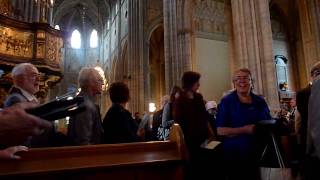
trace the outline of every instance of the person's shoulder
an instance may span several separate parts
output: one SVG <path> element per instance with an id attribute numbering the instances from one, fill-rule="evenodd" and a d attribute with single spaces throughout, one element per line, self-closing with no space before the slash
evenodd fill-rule
<path id="1" fill-rule="evenodd" d="M 255 101 L 262 103 L 266 103 L 265 99 L 264 99 L 263 95 L 259 95 L 252 92 L 251 94 Z"/>
<path id="2" fill-rule="evenodd" d="M 4 107 L 8 107 L 13 105 L 17 103 L 24 102 L 28 101 L 25 98 L 25 97 L 18 93 L 14 93 L 10 95 L 9 95 L 5 101 L 4 103 Z"/>
<path id="3" fill-rule="evenodd" d="M 233 91 L 223 97 L 221 100 L 221 103 L 227 103 L 233 101 L 237 99 L 237 95 L 236 91 Z"/>
<path id="4" fill-rule="evenodd" d="M 311 86 L 309 85 L 305 87 L 304 88 L 299 90 L 298 92 L 297 90 L 297 96 L 302 95 L 304 96 L 305 94 L 310 93 L 311 89 Z"/>

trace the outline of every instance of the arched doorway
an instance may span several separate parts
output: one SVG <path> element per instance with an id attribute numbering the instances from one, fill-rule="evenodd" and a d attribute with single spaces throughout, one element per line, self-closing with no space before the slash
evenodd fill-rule
<path id="1" fill-rule="evenodd" d="M 149 42 L 149 62 L 150 90 L 150 102 L 152 102 L 156 104 L 157 109 L 161 109 L 161 97 L 165 95 L 165 86 L 166 88 L 165 81 L 165 76 L 164 43 L 164 29 L 162 25 L 160 25 L 153 31 L 150 37 Z"/>

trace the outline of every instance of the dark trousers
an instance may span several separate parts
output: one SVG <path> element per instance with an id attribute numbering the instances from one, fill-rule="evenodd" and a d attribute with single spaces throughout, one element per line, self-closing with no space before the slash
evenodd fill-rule
<path id="1" fill-rule="evenodd" d="M 315 157 L 307 157 L 304 164 L 303 168 L 304 176 L 305 180 L 320 180 L 320 159 Z"/>
<path id="2" fill-rule="evenodd" d="M 222 164 L 223 160 L 222 147 L 217 146 L 214 150 L 211 150 L 199 148 L 189 152 L 189 158 L 186 164 L 185 173 L 185 179 L 188 180 L 203 180 L 210 179 L 221 180 L 225 180 L 225 176 L 224 167 Z"/>

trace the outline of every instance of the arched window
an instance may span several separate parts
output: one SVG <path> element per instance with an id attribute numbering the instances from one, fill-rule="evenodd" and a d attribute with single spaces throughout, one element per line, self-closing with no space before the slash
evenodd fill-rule
<path id="1" fill-rule="evenodd" d="M 92 48 L 96 48 L 98 45 L 98 35 L 96 30 L 94 29 L 91 34 L 90 39 L 90 47 Z"/>
<path id="2" fill-rule="evenodd" d="M 55 27 L 54 28 L 58 30 L 60 30 L 60 26 L 59 25 L 55 25 Z"/>
<path id="3" fill-rule="evenodd" d="M 285 56 L 281 55 L 277 55 L 275 56 L 276 68 L 276 72 L 278 84 L 279 84 L 279 88 L 282 90 L 286 90 L 287 87 L 283 86 L 288 84 L 288 80 L 287 67 L 288 60 Z"/>
<path id="4" fill-rule="evenodd" d="M 77 49 L 81 48 L 81 35 L 80 33 L 77 29 L 72 32 L 71 41 L 71 47 Z"/>

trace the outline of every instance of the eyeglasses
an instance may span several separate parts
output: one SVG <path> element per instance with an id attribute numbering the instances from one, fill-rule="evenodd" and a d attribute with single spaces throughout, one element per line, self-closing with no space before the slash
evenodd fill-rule
<path id="1" fill-rule="evenodd" d="M 250 82 L 251 80 L 251 78 L 247 76 L 238 76 L 234 78 L 233 81 L 236 82 Z"/>

